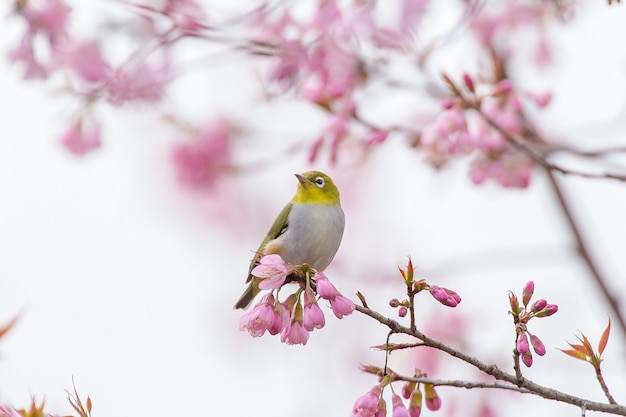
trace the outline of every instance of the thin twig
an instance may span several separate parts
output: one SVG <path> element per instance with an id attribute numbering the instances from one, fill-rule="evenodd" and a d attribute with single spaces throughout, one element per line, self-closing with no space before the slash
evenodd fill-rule
<path id="1" fill-rule="evenodd" d="M 590 401 L 537 384 L 530 380 L 524 377 L 519 386 L 517 377 L 500 369 L 497 365 L 486 363 L 461 351 L 455 349 L 439 341 L 428 336 L 416 329 L 411 329 L 402 325 L 393 319 L 388 318 L 373 310 L 359 306 L 355 306 L 356 310 L 376 320 L 396 333 L 406 334 L 414 337 L 424 342 L 425 345 L 434 348 L 471 365 L 483 372 L 493 377 L 497 380 L 506 382 L 516 385 L 521 389 L 525 389 L 532 394 L 547 399 L 574 405 L 578 407 L 584 407 L 589 410 L 597 411 L 619 415 L 626 416 L 626 406 L 615 404 L 609 404 Z"/>

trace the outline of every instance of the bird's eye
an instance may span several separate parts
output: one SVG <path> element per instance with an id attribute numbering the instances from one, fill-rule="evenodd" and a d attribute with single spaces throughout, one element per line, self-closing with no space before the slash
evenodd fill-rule
<path id="1" fill-rule="evenodd" d="M 317 177 L 316 176 L 315 183 L 319 188 L 323 188 L 325 184 L 325 180 L 321 177 Z"/>

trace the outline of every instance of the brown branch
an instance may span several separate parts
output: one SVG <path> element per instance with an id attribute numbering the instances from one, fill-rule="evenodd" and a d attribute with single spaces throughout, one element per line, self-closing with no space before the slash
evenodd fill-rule
<path id="1" fill-rule="evenodd" d="M 620 303 L 612 294 L 607 285 L 607 281 L 603 276 L 588 250 L 587 245 L 581 233 L 580 228 L 571 211 L 570 206 L 552 170 L 546 169 L 547 176 L 552 189 L 575 241 L 577 251 L 589 270 L 593 279 L 603 295 L 616 318 L 624 335 L 626 335 L 626 320 L 622 314 Z"/>
<path id="2" fill-rule="evenodd" d="M 461 351 L 455 349 L 439 341 L 428 336 L 416 329 L 411 329 L 402 325 L 393 319 L 388 318 L 373 310 L 359 306 L 355 306 L 357 311 L 374 319 L 396 333 L 400 333 L 410 335 L 422 341 L 426 346 L 431 347 L 446 353 L 451 356 L 469 364 L 500 381 L 515 385 L 531 394 L 547 399 L 574 405 L 580 407 L 584 407 L 588 410 L 597 411 L 619 415 L 626 416 L 626 406 L 602 403 L 587 400 L 546 387 L 545 387 L 523 377 L 519 382 L 517 376 L 504 371 L 494 364 L 489 364 L 482 361 Z"/>
<path id="3" fill-rule="evenodd" d="M 594 366 L 596 374 L 597 379 L 609 403 L 613 404 L 617 404 L 617 403 L 614 398 L 611 394 L 602 374 L 600 365 L 598 362 L 598 366 Z"/>

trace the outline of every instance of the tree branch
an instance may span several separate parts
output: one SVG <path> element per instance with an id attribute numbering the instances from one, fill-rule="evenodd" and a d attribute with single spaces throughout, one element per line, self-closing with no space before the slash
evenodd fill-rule
<path id="1" fill-rule="evenodd" d="M 488 364 L 474 357 L 453 348 L 439 341 L 428 336 L 416 329 L 413 330 L 400 324 L 396 321 L 386 317 L 375 311 L 368 308 L 356 305 L 356 310 L 376 320 L 387 327 L 394 332 L 410 335 L 422 341 L 425 345 L 444 352 L 451 356 L 469 364 L 500 381 L 515 385 L 521 390 L 527 390 L 525 393 L 536 395 L 543 398 L 573 405 L 580 407 L 584 407 L 588 410 L 597 411 L 619 415 L 626 416 L 626 406 L 602 403 L 587 400 L 549 388 L 543 386 L 524 378 L 520 380 L 514 375 L 504 371 L 494 364 Z"/>

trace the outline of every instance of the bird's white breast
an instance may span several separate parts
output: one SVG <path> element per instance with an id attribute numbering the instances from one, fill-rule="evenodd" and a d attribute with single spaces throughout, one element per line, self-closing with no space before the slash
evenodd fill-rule
<path id="1" fill-rule="evenodd" d="M 307 263 L 316 270 L 324 270 L 330 263 L 338 250 L 343 234 L 345 222 L 344 213 L 340 206 L 333 206 L 321 204 L 310 204 L 294 203 L 288 217 L 288 230 L 278 238 L 283 249 L 282 256 L 285 261 L 295 265 Z"/>

